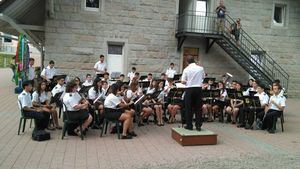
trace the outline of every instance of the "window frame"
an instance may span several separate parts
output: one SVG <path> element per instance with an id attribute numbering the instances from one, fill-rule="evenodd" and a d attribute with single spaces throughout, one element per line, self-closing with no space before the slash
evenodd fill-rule
<path id="1" fill-rule="evenodd" d="M 285 27 L 287 24 L 287 17 L 288 19 L 287 15 L 288 11 L 287 13 L 287 7 L 288 7 L 286 3 L 281 3 L 276 2 L 276 4 L 275 2 L 273 6 L 272 21 L 272 25 L 274 26 L 281 27 Z M 282 11 L 281 12 L 282 22 L 280 23 L 276 22 L 274 18 L 275 18 L 275 9 L 276 7 L 280 7 Z"/>

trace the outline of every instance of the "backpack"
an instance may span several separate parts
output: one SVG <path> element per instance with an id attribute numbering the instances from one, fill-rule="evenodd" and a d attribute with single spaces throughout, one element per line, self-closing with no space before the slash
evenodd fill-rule
<path id="1" fill-rule="evenodd" d="M 50 138 L 50 133 L 45 131 L 46 130 L 34 130 L 32 134 L 32 139 L 36 141 L 42 141 L 49 140 Z"/>

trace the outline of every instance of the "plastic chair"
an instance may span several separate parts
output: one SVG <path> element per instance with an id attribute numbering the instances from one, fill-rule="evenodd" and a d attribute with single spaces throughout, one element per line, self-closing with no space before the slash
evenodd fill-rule
<path id="1" fill-rule="evenodd" d="M 101 131 L 100 136 L 101 137 L 103 136 L 103 132 L 105 132 L 106 135 L 107 131 L 107 128 L 109 123 L 112 122 L 110 123 L 115 123 L 117 128 L 117 131 L 118 139 L 120 139 L 120 130 L 119 132 L 120 128 L 120 123 L 119 125 L 120 121 L 117 119 L 110 119 L 106 118 L 106 115 L 105 115 L 107 111 L 107 108 L 104 108 L 104 120 L 103 122 Z"/>
<path id="2" fill-rule="evenodd" d="M 32 118 L 33 119 L 35 118 L 31 117 L 28 117 L 24 116 L 24 113 L 22 109 L 20 111 L 20 113 L 21 115 L 19 123 L 18 131 L 18 135 L 20 135 L 20 131 L 22 123 L 23 119 L 24 120 L 23 125 L 22 134 L 25 130 L 26 122 L 27 119 L 30 119 L 31 120 L 30 123 L 30 129 L 32 124 Z M 20 101 L 18 99 L 18 102 L 20 106 L 22 108 L 22 105 Z"/>

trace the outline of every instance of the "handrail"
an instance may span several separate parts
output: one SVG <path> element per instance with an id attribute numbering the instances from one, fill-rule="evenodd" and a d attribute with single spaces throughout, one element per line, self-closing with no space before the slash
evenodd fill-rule
<path id="1" fill-rule="evenodd" d="M 234 19 L 227 15 L 224 20 L 224 25 L 225 31 L 220 34 L 219 28 L 216 28 L 217 22 L 216 24 L 217 18 L 216 13 L 209 12 L 193 11 L 190 10 L 177 16 L 177 28 L 176 33 L 189 32 L 193 33 L 214 34 L 224 38 L 226 38 L 230 41 L 234 42 L 236 48 L 239 48 L 242 53 L 244 53 L 248 60 L 257 67 L 260 71 L 264 73 L 272 80 L 278 79 L 285 80 L 281 83 L 288 89 L 288 84 L 289 74 L 259 45 L 257 43 L 243 28 L 240 29 L 240 33 L 239 44 L 237 44 L 234 38 L 229 34 L 230 26 L 235 23 Z M 253 58 L 252 53 L 254 51 L 263 52 L 263 55 L 256 59 Z"/>

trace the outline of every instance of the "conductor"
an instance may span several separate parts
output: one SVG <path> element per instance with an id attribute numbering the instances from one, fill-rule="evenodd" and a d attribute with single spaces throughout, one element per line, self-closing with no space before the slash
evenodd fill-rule
<path id="1" fill-rule="evenodd" d="M 184 128 L 188 130 L 193 130 L 193 126 L 192 122 L 193 118 L 193 114 L 195 111 L 196 122 L 195 127 L 196 125 L 196 130 L 201 131 L 202 121 L 202 110 L 201 112 L 202 102 L 201 98 L 202 92 L 202 84 L 204 77 L 204 68 L 196 64 L 194 59 L 193 56 L 188 56 L 187 61 L 189 65 L 184 69 L 182 74 L 181 83 L 186 85 L 185 96 L 184 95 L 186 113 L 185 111 L 186 119 L 186 125 Z"/>

